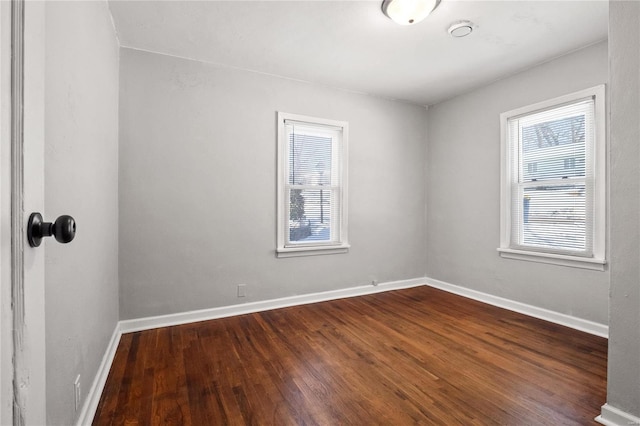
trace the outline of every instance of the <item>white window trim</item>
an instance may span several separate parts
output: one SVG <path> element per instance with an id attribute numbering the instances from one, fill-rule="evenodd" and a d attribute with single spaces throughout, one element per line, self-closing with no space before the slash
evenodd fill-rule
<path id="1" fill-rule="evenodd" d="M 500 247 L 497 249 L 501 257 L 506 258 L 580 268 L 603 271 L 607 262 L 605 250 L 606 242 L 606 139 L 605 84 L 594 87 L 531 105 L 505 112 L 500 115 L 501 138 L 501 184 Z M 510 186 L 512 170 L 512 163 L 509 152 L 509 144 L 507 130 L 507 120 L 512 117 L 575 102 L 586 98 L 594 98 L 594 120 L 595 132 L 594 163 L 593 171 L 595 176 L 594 195 L 593 257 L 585 257 L 515 249 L 511 249 L 511 190 Z"/>
<path id="2" fill-rule="evenodd" d="M 280 258 L 345 253 L 349 250 L 347 221 L 348 211 L 348 122 L 327 119 L 282 112 L 277 112 L 277 118 L 278 122 L 277 131 L 278 144 L 277 157 L 277 239 L 276 256 Z M 287 247 L 285 235 L 288 230 L 289 215 L 285 207 L 285 186 L 285 155 L 288 143 L 286 139 L 285 120 L 290 120 L 342 128 L 341 149 L 341 198 L 340 203 L 341 207 L 339 244 L 321 243 L 296 247 Z"/>

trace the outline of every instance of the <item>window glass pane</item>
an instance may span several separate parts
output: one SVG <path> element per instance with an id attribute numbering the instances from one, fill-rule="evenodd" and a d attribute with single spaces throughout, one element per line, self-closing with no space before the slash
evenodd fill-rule
<path id="1" fill-rule="evenodd" d="M 538 180 L 557 179 L 575 177 L 585 177 L 586 142 L 585 137 L 585 115 L 578 115 L 522 126 L 521 131 L 522 159 L 522 182 Z"/>
<path id="2" fill-rule="evenodd" d="M 337 218 L 337 213 L 335 209 L 337 205 L 336 200 L 337 189 L 298 189 L 294 188 L 290 190 L 290 202 L 289 225 L 290 232 L 289 239 L 291 243 L 330 242 L 334 240 L 337 233 L 338 222 L 332 219 Z"/>
<path id="3" fill-rule="evenodd" d="M 523 191 L 521 217 L 522 232 L 521 236 L 523 245 L 541 248 L 573 250 L 578 251 L 584 251 L 588 249 L 586 242 L 586 213 L 585 184 L 579 184 L 526 187 Z"/>
<path id="4" fill-rule="evenodd" d="M 289 136 L 289 184 L 296 185 L 327 185 L 331 184 L 332 156 L 332 139 L 331 135 L 320 135 L 298 132 L 294 126 L 293 130 Z"/>

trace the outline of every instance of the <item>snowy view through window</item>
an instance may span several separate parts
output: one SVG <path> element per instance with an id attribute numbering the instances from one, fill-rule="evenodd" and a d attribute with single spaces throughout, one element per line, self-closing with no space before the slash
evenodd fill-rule
<path id="1" fill-rule="evenodd" d="M 334 205 L 335 190 L 331 188 L 332 172 L 332 138 L 328 137 L 302 133 L 292 133 L 290 137 L 289 164 L 290 203 L 289 208 L 289 241 L 294 242 L 326 242 L 331 241 L 332 206 Z"/>
<path id="2" fill-rule="evenodd" d="M 586 242 L 586 220 L 585 161 L 586 157 L 585 130 L 585 115 L 578 115 L 521 127 L 521 157 L 519 183 L 522 204 L 521 217 L 522 244 L 529 246 L 584 251 Z"/>

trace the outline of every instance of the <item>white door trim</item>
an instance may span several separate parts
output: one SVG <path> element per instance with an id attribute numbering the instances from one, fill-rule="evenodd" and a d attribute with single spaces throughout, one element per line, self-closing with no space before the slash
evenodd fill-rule
<path id="1" fill-rule="evenodd" d="M 24 213 L 24 164 L 23 160 L 24 144 L 24 0 L 13 0 L 11 4 L 11 152 L 11 285 L 13 348 L 13 425 L 25 425 L 24 411 L 26 407 L 26 391 L 25 386 L 28 382 L 28 365 L 26 365 L 24 339 L 25 326 L 24 299 L 24 225 L 23 221 Z"/>
<path id="2" fill-rule="evenodd" d="M 25 229 L 29 211 L 43 209 L 44 194 L 44 2 L 28 2 L 24 0 L 12 0 L 11 5 L 11 289 L 13 349 L 13 397 L 12 418 L 13 425 L 46 424 L 45 340 L 44 323 L 44 249 L 31 249 L 26 243 Z"/>
<path id="3" fill-rule="evenodd" d="M 11 326 L 12 321 L 11 304 L 11 188 L 11 129 L 11 6 L 9 2 L 0 2 L 0 139 L 0 196 L 0 271 L 1 277 L 0 302 L 0 424 L 10 424 L 12 420 L 12 411 L 13 391 L 12 381 L 13 375 L 12 352 L 13 348 Z"/>

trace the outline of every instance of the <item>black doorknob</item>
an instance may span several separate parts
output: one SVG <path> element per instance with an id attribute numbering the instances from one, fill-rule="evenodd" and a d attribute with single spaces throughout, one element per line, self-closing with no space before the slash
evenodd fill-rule
<path id="1" fill-rule="evenodd" d="M 68 243 L 74 239 L 76 231 L 76 227 L 75 220 L 70 215 L 61 215 L 52 223 L 44 222 L 41 214 L 36 212 L 30 215 L 27 227 L 27 235 L 28 241 L 31 247 L 37 247 L 41 244 L 42 238 L 53 235 L 58 242 L 63 243 Z"/>

